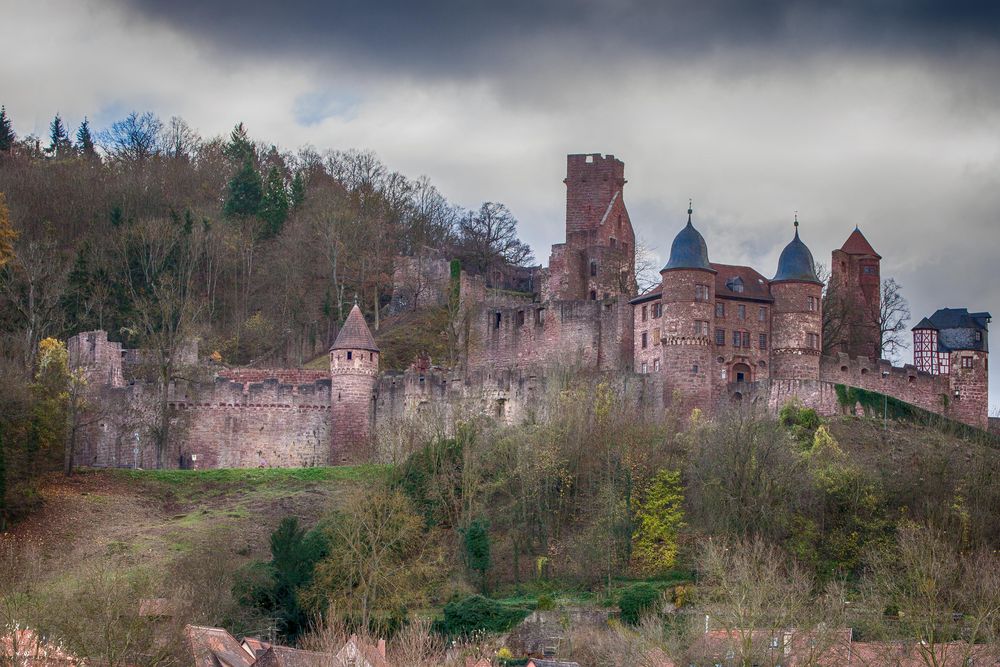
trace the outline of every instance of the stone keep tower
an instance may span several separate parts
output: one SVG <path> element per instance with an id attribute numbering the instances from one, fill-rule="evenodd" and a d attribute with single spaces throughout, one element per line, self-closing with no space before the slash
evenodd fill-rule
<path id="1" fill-rule="evenodd" d="M 374 397 L 379 365 L 379 350 L 359 308 L 355 303 L 330 351 L 331 399 L 331 464 L 369 459 L 369 447 L 372 436 Z"/>
<path id="2" fill-rule="evenodd" d="M 775 380 L 806 379 L 815 380 L 819 378 L 820 360 L 822 345 L 822 283 L 817 277 L 813 258 L 808 248 L 799 238 L 798 221 L 796 217 L 794 238 L 783 250 L 780 256 L 776 274 L 770 283 L 771 293 L 774 300 L 772 315 L 772 346 L 771 377 Z"/>
<path id="3" fill-rule="evenodd" d="M 623 198 L 624 179 L 624 163 L 613 155 L 589 154 L 572 154 L 567 156 L 566 197 L 566 242 L 553 246 L 549 265 L 550 281 L 549 292 L 552 298 L 559 300 L 594 300 L 624 296 L 631 297 L 635 292 L 634 272 L 635 250 L 635 236 Z"/>
<path id="4" fill-rule="evenodd" d="M 662 341 L 664 392 L 665 405 L 679 398 L 683 410 L 711 405 L 712 393 L 710 330 L 714 315 L 715 283 L 715 272 L 709 261 L 705 240 L 692 224 L 692 210 L 689 206 L 687 224 L 673 240 L 669 260 L 661 271 Z"/>
<path id="5" fill-rule="evenodd" d="M 846 321 L 838 323 L 835 329 L 839 332 L 837 344 L 838 351 L 845 352 L 853 357 L 864 356 L 874 361 L 881 357 L 881 344 L 879 320 L 880 304 L 880 257 L 857 226 L 841 248 L 833 251 L 831 267 L 831 287 L 838 302 L 835 306 Z"/>

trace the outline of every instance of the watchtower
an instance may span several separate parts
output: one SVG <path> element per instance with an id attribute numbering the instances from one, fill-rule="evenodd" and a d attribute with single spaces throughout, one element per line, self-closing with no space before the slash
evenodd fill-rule
<path id="1" fill-rule="evenodd" d="M 349 314 L 330 351 L 331 401 L 331 464 L 370 459 L 369 447 L 372 439 L 375 393 L 379 364 L 379 350 L 361 311 L 356 303 Z"/>

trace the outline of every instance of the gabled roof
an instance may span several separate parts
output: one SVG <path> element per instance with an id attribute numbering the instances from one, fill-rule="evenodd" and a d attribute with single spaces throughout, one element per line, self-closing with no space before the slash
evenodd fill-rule
<path id="1" fill-rule="evenodd" d="M 745 266 L 712 263 L 711 267 L 717 271 L 715 282 L 715 296 L 772 301 L 768 280 L 761 274 L 751 267 Z M 743 292 L 736 292 L 729 287 L 737 277 L 743 282 Z"/>
<path id="2" fill-rule="evenodd" d="M 876 252 L 857 226 L 840 249 L 844 252 L 853 255 L 871 255 L 881 260 L 881 256 Z"/>
<path id="3" fill-rule="evenodd" d="M 328 667 L 334 664 L 334 655 L 309 651 L 271 645 L 254 663 L 254 667 Z"/>
<path id="4" fill-rule="evenodd" d="M 910 330 L 916 331 L 917 330 L 937 330 L 937 327 L 931 322 L 929 318 L 925 317 Z"/>
<path id="5" fill-rule="evenodd" d="M 351 310 L 333 345 L 330 350 L 343 349 L 358 349 L 379 352 L 378 347 L 359 307 L 356 303 Z"/>
<path id="6" fill-rule="evenodd" d="M 384 654 L 384 644 L 380 641 L 379 646 L 374 646 L 359 639 L 356 635 L 352 635 L 337 654 L 336 658 L 352 667 L 391 667 Z"/>
<path id="7" fill-rule="evenodd" d="M 192 659 L 191 664 L 196 667 L 251 667 L 256 659 L 233 636 L 224 629 L 189 625 L 184 628 Z"/>
<path id="8" fill-rule="evenodd" d="M 991 317 L 990 313 L 986 312 L 969 313 L 966 308 L 946 308 L 938 310 L 929 317 L 924 317 L 912 330 L 929 329 L 938 331 L 938 349 L 942 352 L 948 352 L 960 350 L 976 350 L 987 351 L 987 338 L 986 334 Z"/>

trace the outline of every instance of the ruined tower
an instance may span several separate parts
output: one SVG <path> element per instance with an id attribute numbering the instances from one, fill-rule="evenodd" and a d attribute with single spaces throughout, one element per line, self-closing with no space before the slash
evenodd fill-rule
<path id="1" fill-rule="evenodd" d="M 566 243 L 553 245 L 549 268 L 549 297 L 558 300 L 599 300 L 634 295 L 635 236 L 623 198 L 624 179 L 624 163 L 612 155 L 590 154 L 567 155 L 566 198 Z"/>
<path id="2" fill-rule="evenodd" d="M 359 307 L 355 304 L 349 314 L 330 351 L 331 401 L 331 464 L 365 460 L 370 458 L 370 446 L 372 435 L 374 399 L 379 365 L 379 349 Z"/>
<path id="3" fill-rule="evenodd" d="M 836 351 L 845 352 L 853 357 L 864 356 L 874 361 L 881 357 L 880 305 L 880 255 L 876 252 L 857 226 L 840 249 L 836 249 L 832 252 L 830 297 L 830 307 L 835 309 L 830 335 L 836 336 Z"/>
<path id="4" fill-rule="evenodd" d="M 806 379 L 817 380 L 819 376 L 822 345 L 822 283 L 817 277 L 813 258 L 808 248 L 799 238 L 798 221 L 796 217 L 794 238 L 783 250 L 779 258 L 777 271 L 770 283 L 771 294 L 774 300 L 771 325 L 772 329 L 772 345 L 771 378 L 775 380 Z"/>
<path id="5" fill-rule="evenodd" d="M 692 210 L 689 206 L 687 224 L 672 241 L 669 260 L 661 271 L 662 342 L 664 393 L 665 404 L 677 401 L 685 412 L 695 407 L 703 408 L 711 403 L 712 395 L 710 327 L 712 322 L 716 272 L 709 262 L 706 242 L 692 224 Z"/>

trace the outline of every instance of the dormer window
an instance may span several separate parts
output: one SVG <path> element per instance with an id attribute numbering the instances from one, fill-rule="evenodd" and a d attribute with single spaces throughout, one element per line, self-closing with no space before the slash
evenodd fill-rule
<path id="1" fill-rule="evenodd" d="M 726 287 L 731 291 L 737 293 L 744 293 L 744 281 L 739 277 L 737 276 L 730 279 L 726 282 Z"/>

